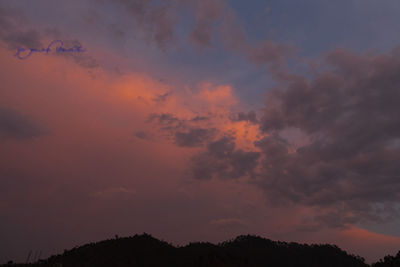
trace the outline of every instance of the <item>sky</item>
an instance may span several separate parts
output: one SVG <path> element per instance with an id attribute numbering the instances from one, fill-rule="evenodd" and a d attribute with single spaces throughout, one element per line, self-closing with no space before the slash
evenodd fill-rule
<path id="1" fill-rule="evenodd" d="M 399 210 L 400 206 L 400 74 L 400 2 L 396 0 L 262 0 L 86 0 L 82 1 L 26 0 L 0 0 L 0 263 L 25 260 L 30 251 L 44 258 L 85 243 L 145 232 L 176 245 L 199 241 L 221 242 L 243 234 L 253 234 L 275 240 L 308 243 L 332 243 L 371 262 L 400 250 Z"/>

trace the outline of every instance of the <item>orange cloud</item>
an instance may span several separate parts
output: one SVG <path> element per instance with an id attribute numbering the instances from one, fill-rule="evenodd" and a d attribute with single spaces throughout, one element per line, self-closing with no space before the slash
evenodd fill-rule
<path id="1" fill-rule="evenodd" d="M 200 90 L 198 94 L 199 98 L 213 106 L 220 106 L 218 107 L 227 106 L 232 106 L 238 103 L 239 102 L 237 98 L 235 97 L 231 86 L 229 85 L 224 85 L 214 86 L 213 84 L 209 83 L 205 83 L 200 86 Z"/>

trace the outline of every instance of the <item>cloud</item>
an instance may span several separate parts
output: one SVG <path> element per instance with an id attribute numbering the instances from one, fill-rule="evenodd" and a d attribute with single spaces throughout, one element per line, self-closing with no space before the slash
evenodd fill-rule
<path id="1" fill-rule="evenodd" d="M 363 56 L 344 50 L 333 50 L 326 58 L 326 68 L 318 73 L 310 80 L 300 76 L 289 81 L 286 88 L 272 90 L 269 94 L 264 114 L 261 120 L 261 129 L 267 136 L 256 142 L 256 146 L 263 152 L 262 169 L 257 185 L 262 188 L 271 201 L 299 204 L 318 208 L 318 215 L 314 218 L 323 224 L 337 227 L 365 220 L 383 220 L 392 218 L 399 212 L 394 206 L 400 199 L 399 165 L 400 153 L 398 143 L 400 136 L 399 102 L 400 98 L 400 79 L 398 75 L 400 68 L 400 47 L 386 54 Z M 306 144 L 293 149 L 290 138 L 283 138 L 281 132 L 292 128 L 298 129 L 308 138 Z"/>
<path id="2" fill-rule="evenodd" d="M 194 125 L 201 123 L 208 120 L 208 118 L 203 116 L 196 116 L 191 119 L 181 119 L 172 114 L 168 113 L 164 113 L 158 114 L 154 113 L 149 115 L 148 122 L 156 123 L 160 128 L 162 130 L 167 132 L 168 137 L 172 138 L 175 144 L 180 147 L 194 147 L 203 146 L 205 142 L 209 142 L 215 137 L 218 132 L 217 128 L 209 127 L 199 127 Z M 141 135 L 137 137 L 142 138 Z"/>
<path id="3" fill-rule="evenodd" d="M 113 5 L 116 3 L 124 9 L 124 13 L 128 14 L 133 22 L 133 26 L 142 32 L 147 40 L 156 43 L 158 47 L 164 50 L 170 45 L 176 43 L 177 38 L 188 38 L 190 42 L 200 49 L 211 47 L 213 46 L 213 41 L 222 43 L 223 48 L 246 57 L 249 61 L 258 65 L 262 65 L 266 64 L 270 66 L 272 71 L 276 71 L 283 66 L 287 58 L 295 55 L 296 50 L 295 46 L 278 43 L 269 39 L 258 41 L 255 45 L 248 40 L 245 28 L 236 13 L 235 9 L 231 7 L 227 1 L 221 0 L 191 0 L 187 1 L 181 0 L 167 1 L 163 0 L 159 1 L 131 0 L 112 1 Z M 181 25 L 188 22 L 185 17 L 183 11 L 189 11 L 195 18 L 195 22 L 193 27 L 189 29 L 189 36 L 182 34 Z M 120 35 L 125 36 L 125 32 L 132 31 L 132 25 L 125 26 L 125 29 L 119 28 L 116 31 L 116 23 L 112 23 L 110 27 Z M 91 14 L 88 15 L 89 24 L 96 20 L 100 25 L 101 17 Z"/>
<path id="4" fill-rule="evenodd" d="M 30 118 L 13 109 L 5 108 L 0 107 L 0 137 L 8 139 L 29 139 L 43 135 L 46 131 L 39 125 Z"/>
<path id="5" fill-rule="evenodd" d="M 220 25 L 219 32 L 221 41 L 227 49 L 237 52 L 242 52 L 247 48 L 248 44 L 247 35 L 245 30 L 242 24 L 237 17 L 235 13 L 232 9 L 226 10 L 226 12 Z"/>
<path id="6" fill-rule="evenodd" d="M 252 62 L 261 65 L 267 64 L 271 66 L 270 70 L 275 72 L 277 68 L 280 69 L 285 63 L 287 58 L 291 56 L 295 55 L 296 50 L 296 46 L 291 46 L 279 43 L 269 40 L 265 40 L 254 46 L 250 46 L 246 49 L 245 53 L 251 63 Z"/>
<path id="7" fill-rule="evenodd" d="M 130 15 L 136 28 L 141 30 L 149 41 L 154 41 L 161 49 L 165 49 L 169 45 L 176 39 L 175 33 L 178 21 L 181 19 L 182 15 L 179 11 L 190 9 L 193 13 L 196 19 L 195 24 L 189 35 L 189 40 L 194 44 L 200 47 L 206 47 L 211 45 L 213 34 L 216 24 L 222 17 L 224 13 L 225 3 L 223 0 L 206 0 L 200 1 L 196 0 L 186 1 L 177 0 L 173 1 L 159 1 L 155 3 L 151 1 L 141 0 L 119 0 L 115 2 L 125 9 L 126 13 Z"/>
<path id="8" fill-rule="evenodd" d="M 151 1 L 141 0 L 119 0 L 114 2 L 123 7 L 127 14 L 131 16 L 135 26 L 143 32 L 148 40 L 153 41 L 161 48 L 163 49 L 174 40 L 174 32 L 176 23 L 174 19 L 174 11 L 173 7 L 177 5 L 164 1 L 156 4 Z M 123 32 L 123 30 L 119 28 L 119 32 Z"/>
<path id="9" fill-rule="evenodd" d="M 25 46 L 33 48 L 41 48 L 41 34 L 37 31 L 33 29 L 27 29 L 22 27 L 26 21 L 24 14 L 20 10 L 12 8 L 7 8 L 0 6 L 0 39 L 8 45 L 10 49 L 14 49 L 18 46 Z"/>
<path id="10" fill-rule="evenodd" d="M 194 117 L 189 121 L 196 122 L 206 121 L 210 119 L 209 117 L 201 116 L 196 116 Z"/>
<path id="11" fill-rule="evenodd" d="M 238 100 L 234 93 L 232 86 L 228 85 L 224 85 L 214 86 L 213 84 L 209 83 L 205 83 L 201 86 L 201 90 L 199 92 L 198 96 L 201 101 L 205 101 L 208 105 L 213 106 L 225 106 L 234 105 L 238 103 Z"/>
<path id="12" fill-rule="evenodd" d="M 194 1 L 194 9 L 196 13 L 196 21 L 195 25 L 190 34 L 190 40 L 195 44 L 201 47 L 211 46 L 213 36 L 214 24 L 219 21 L 222 17 L 224 13 L 225 3 L 219 0 L 207 0 L 203 1 Z"/>
<path id="13" fill-rule="evenodd" d="M 260 155 L 258 152 L 247 152 L 240 149 L 235 149 L 235 144 L 232 137 L 225 136 L 215 141 L 208 143 L 206 151 L 195 155 L 191 160 L 191 170 L 195 179 L 207 180 L 214 177 L 225 178 L 240 178 L 246 176 L 251 176 L 257 164 L 258 159 Z"/>
<path id="14" fill-rule="evenodd" d="M 159 114 L 153 113 L 151 114 L 150 114 L 147 121 L 150 122 L 156 122 L 161 126 L 163 130 L 175 130 L 180 128 L 185 127 L 185 121 L 181 119 L 180 119 L 174 115 L 169 113 L 163 113 Z"/>
<path id="15" fill-rule="evenodd" d="M 158 94 L 153 98 L 153 102 L 154 101 L 159 103 L 160 102 L 165 102 L 167 99 L 169 95 L 170 97 L 171 93 L 172 92 L 167 92 L 163 94 Z"/>
<path id="16" fill-rule="evenodd" d="M 257 117 L 255 112 L 254 111 L 250 111 L 247 113 L 243 112 L 235 113 L 237 114 L 232 114 L 230 118 L 233 122 L 241 121 L 245 121 L 256 124 L 257 123 L 258 123 Z"/>
<path id="17" fill-rule="evenodd" d="M 244 150 L 236 148 L 235 139 L 228 135 L 207 143 L 205 150 L 193 156 L 190 163 L 190 169 L 195 179 L 208 180 L 213 178 L 228 179 L 237 179 L 243 177 L 253 177 L 249 182 L 263 191 L 271 205 L 304 207 L 311 215 L 297 225 L 304 230 L 316 230 L 322 227 L 344 228 L 357 223 L 370 221 L 381 222 L 398 218 L 400 195 L 399 165 L 400 157 L 400 115 L 400 78 L 398 74 L 400 67 L 400 47 L 386 54 L 360 55 L 344 50 L 333 50 L 323 60 L 324 67 L 311 78 L 293 74 L 282 76 L 277 87 L 269 91 L 262 117 L 258 121 L 254 112 L 231 115 L 230 121 L 247 121 L 259 124 L 261 135 L 254 143 L 255 147 Z M 207 99 L 214 99 L 208 95 Z"/>
<path id="18" fill-rule="evenodd" d="M 134 133 L 135 136 L 140 139 L 147 140 L 152 140 L 153 137 L 152 136 L 150 133 L 143 131 L 138 131 Z"/>
<path id="19" fill-rule="evenodd" d="M 194 147 L 203 145 L 204 142 L 213 138 L 217 131 L 216 129 L 193 128 L 192 128 L 187 132 L 180 132 L 180 131 L 175 133 L 175 142 L 178 146 L 185 147 Z"/>
<path id="20" fill-rule="evenodd" d="M 16 52 L 18 47 L 29 49 L 33 48 L 36 49 L 40 49 L 45 48 L 44 44 L 47 46 L 52 38 L 62 39 L 65 47 L 83 46 L 79 40 L 75 39 L 65 39 L 63 34 L 56 28 L 49 28 L 42 30 L 37 30 L 24 26 L 32 24 L 26 17 L 22 10 L 15 8 L 5 8 L 0 5 L 0 39 L 9 47 L 7 48 Z M 99 65 L 96 59 L 89 55 L 87 50 L 85 53 L 52 53 L 52 55 L 56 55 L 74 60 L 76 64 L 89 69 L 98 67 Z"/>
<path id="21" fill-rule="evenodd" d="M 79 40 L 75 39 L 67 40 L 69 39 L 64 39 L 63 42 L 64 43 L 64 47 L 68 48 L 78 46 L 76 47 L 81 47 L 86 50 L 84 51 L 86 52 L 78 53 L 56 53 L 55 55 L 64 57 L 69 58 L 71 58 L 74 62 L 82 67 L 87 69 L 91 69 L 99 67 L 100 65 L 95 58 L 88 54 L 88 50 Z M 56 36 L 60 37 L 60 34 Z"/>

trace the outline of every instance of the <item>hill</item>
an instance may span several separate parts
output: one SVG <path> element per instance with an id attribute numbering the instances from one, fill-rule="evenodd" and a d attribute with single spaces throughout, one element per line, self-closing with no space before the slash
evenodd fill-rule
<path id="1" fill-rule="evenodd" d="M 182 247 L 176 247 L 164 241 L 159 240 L 147 234 L 111 239 L 95 243 L 91 243 L 69 250 L 65 250 L 63 254 L 53 256 L 33 264 L 19 264 L 1 265 L 20 267 L 24 266 L 53 267 L 136 267 L 164 266 L 185 267 L 191 266 L 224 267 L 276 266 L 285 267 L 368 267 L 362 257 L 351 255 L 334 245 L 312 245 L 274 241 L 256 236 L 243 235 L 236 238 L 216 245 L 204 242 L 191 243 Z M 387 264 L 398 264 L 400 257 L 400 252 L 396 257 L 389 256 L 372 266 L 378 267 L 395 266 L 400 266 Z"/>

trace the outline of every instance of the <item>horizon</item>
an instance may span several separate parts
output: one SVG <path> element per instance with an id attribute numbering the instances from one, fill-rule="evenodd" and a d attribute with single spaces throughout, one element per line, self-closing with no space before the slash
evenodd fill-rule
<path id="1" fill-rule="evenodd" d="M 69 252 L 74 250 L 83 248 L 89 245 L 91 246 L 95 246 L 101 243 L 107 242 L 115 240 L 126 239 L 140 238 L 145 237 L 153 239 L 159 241 L 157 242 L 165 243 L 172 247 L 177 249 L 182 248 L 189 247 L 194 244 L 204 244 L 211 245 L 219 247 L 226 245 L 228 243 L 234 243 L 240 241 L 239 239 L 248 238 L 255 238 L 273 242 L 276 245 L 281 245 L 282 243 L 290 245 L 294 244 L 310 246 L 310 247 L 317 246 L 323 246 L 327 245 L 333 248 L 338 248 L 345 253 L 350 256 L 359 257 L 364 261 L 365 259 L 362 255 L 353 254 L 341 248 L 335 244 L 323 243 L 306 243 L 290 242 L 278 240 L 273 240 L 266 237 L 261 236 L 257 235 L 245 234 L 238 235 L 220 242 L 196 241 L 191 241 L 187 243 L 183 244 L 175 244 L 166 240 L 156 237 L 149 233 L 144 232 L 140 234 L 136 234 L 129 236 L 120 236 L 116 235 L 112 238 L 108 238 L 103 240 L 89 242 L 84 244 L 76 245 L 70 248 L 65 249 L 61 252 L 57 254 L 50 255 L 50 258 L 45 258 L 41 257 L 42 251 L 32 250 L 29 251 L 27 259 L 25 262 L 14 262 L 14 264 L 22 264 L 27 263 L 33 264 L 38 262 L 41 260 L 47 260 L 53 257 L 62 256 Z M 365 262 L 370 265 L 376 262 L 370 262 L 365 261 Z M 35 254 L 33 255 L 33 251 Z M 32 258 L 30 256 L 34 256 Z"/>
<path id="2" fill-rule="evenodd" d="M 134 233 L 146 232 L 175 244 L 204 240 L 213 243 L 245 233 L 287 242 L 335 244 L 349 253 L 365 257 L 367 262 L 375 262 L 387 255 L 395 255 L 400 249 L 400 120 L 400 16 L 400 2 L 396 0 L 339 0 L 334 2 L 327 0 L 255 0 L 248 3 L 238 0 L 88 0 L 81 1 L 25 0 L 1 0 L 0 5 L 0 169 L 0 264 L 10 261 L 23 262 L 32 248 L 42 252 L 44 258 L 74 246 L 113 236 L 128 236 Z"/>

